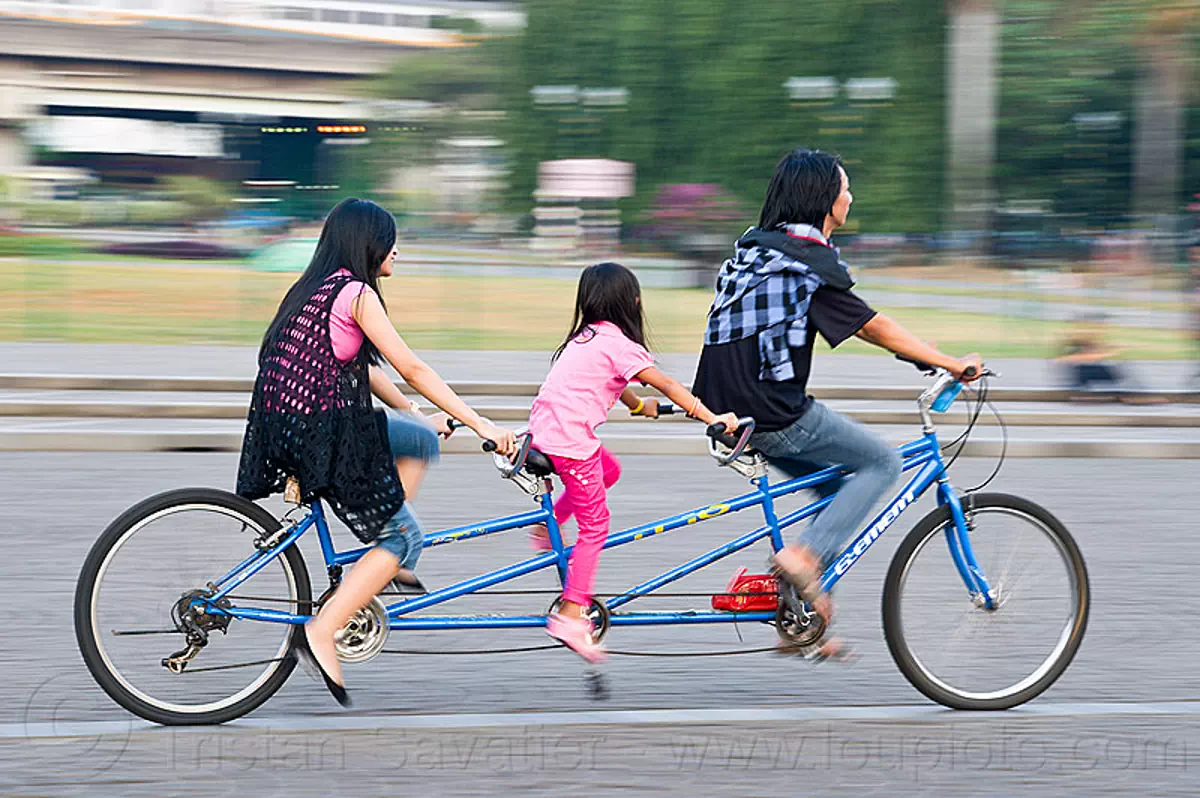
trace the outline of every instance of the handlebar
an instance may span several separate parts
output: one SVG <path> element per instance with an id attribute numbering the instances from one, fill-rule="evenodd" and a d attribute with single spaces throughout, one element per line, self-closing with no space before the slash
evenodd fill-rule
<path id="1" fill-rule="evenodd" d="M 927 375 L 932 376 L 937 374 L 940 369 L 930 364 L 898 354 L 896 354 L 894 359 L 912 364 L 916 368 Z M 980 374 L 974 366 L 969 366 L 963 371 L 962 378 L 968 381 L 975 379 Z M 990 376 L 994 374 L 985 368 L 981 376 Z"/>
<path id="2" fill-rule="evenodd" d="M 466 428 L 468 425 L 454 418 L 447 419 L 447 427 L 452 431 L 462 428 Z M 482 451 L 486 453 L 495 453 L 497 446 L 491 439 L 482 441 L 481 446 Z M 527 456 L 529 444 L 531 440 L 530 436 L 526 435 L 527 440 L 523 446 L 520 455 L 520 463 L 523 465 L 525 457 Z"/>
<path id="3" fill-rule="evenodd" d="M 708 425 L 705 432 L 711 441 L 718 442 L 730 449 L 730 453 L 726 455 L 719 455 L 710 447 L 710 451 L 717 460 L 719 465 L 724 466 L 738 459 L 743 453 L 756 426 L 756 421 L 751 417 L 738 418 L 740 434 L 736 437 L 727 433 L 725 425 L 719 422 Z"/>

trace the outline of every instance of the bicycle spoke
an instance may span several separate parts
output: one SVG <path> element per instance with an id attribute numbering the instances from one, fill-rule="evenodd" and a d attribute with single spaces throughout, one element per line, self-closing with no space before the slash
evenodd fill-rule
<path id="1" fill-rule="evenodd" d="M 196 632 L 190 637 L 179 629 L 180 616 L 188 613 L 192 600 L 186 597 L 206 594 L 206 585 L 252 554 L 257 530 L 238 514 L 213 506 L 190 505 L 167 509 L 137 523 L 111 548 L 98 575 L 91 609 L 100 655 L 111 675 L 134 697 L 166 712 L 189 713 L 212 711 L 237 701 L 277 670 L 288 645 L 291 626 L 195 614 L 185 627 L 198 629 L 204 645 L 194 645 Z M 296 584 L 282 555 L 270 563 L 245 583 L 256 596 L 272 596 L 294 605 L 297 601 Z M 238 601 L 243 608 L 256 606 L 257 602 Z"/>
<path id="2" fill-rule="evenodd" d="M 981 572 L 1001 600 L 990 610 L 964 598 L 962 578 L 947 555 L 945 535 L 954 531 L 948 522 L 929 534 L 907 557 L 897 600 L 903 645 L 919 678 L 938 690 L 973 700 L 997 701 L 1028 688 L 1032 681 L 1043 677 L 1061 659 L 1079 614 L 1080 590 L 1073 567 L 1055 533 L 1034 516 L 1004 507 L 990 506 L 973 509 L 970 539 Z"/>

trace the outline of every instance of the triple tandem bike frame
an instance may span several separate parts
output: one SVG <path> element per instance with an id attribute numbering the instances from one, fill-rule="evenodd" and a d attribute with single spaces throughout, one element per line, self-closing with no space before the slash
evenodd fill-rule
<path id="1" fill-rule="evenodd" d="M 615 610 L 768 537 L 774 552 L 783 547 L 783 530 L 820 512 L 832 499 L 831 495 L 779 517 L 774 500 L 844 477 L 846 471 L 836 467 L 771 485 L 761 459 L 750 480 L 754 490 L 724 501 L 610 534 L 602 548 L 613 548 L 761 505 L 766 524 L 604 601 L 611 626 L 698 624 L 754 621 L 775 622 L 776 612 L 684 611 L 644 612 Z M 417 612 L 544 569 L 555 568 L 561 585 L 566 582 L 568 561 L 573 547 L 565 546 L 554 516 L 551 492 L 544 481 L 535 498 L 539 506 L 536 510 L 426 534 L 423 547 L 428 548 L 499 533 L 539 523 L 547 526 L 552 549 L 523 561 L 386 606 L 389 629 L 427 630 L 542 627 L 547 615 L 473 616 L 413 615 Z M 945 528 L 949 553 L 975 605 L 993 610 L 994 597 L 972 551 L 962 505 L 948 480 L 936 433 L 928 428 L 922 438 L 899 447 L 904 472 L 915 472 L 900 491 L 823 572 L 821 589 L 828 592 L 912 503 L 936 482 L 938 505 L 948 505 L 953 523 Z M 256 551 L 211 585 L 217 592 L 201 600 L 209 613 L 248 620 L 301 625 L 312 616 L 261 608 L 243 608 L 222 600 L 315 526 L 326 570 L 334 579 L 342 567 L 358 561 L 372 547 L 362 547 L 339 552 L 335 549 L 321 502 L 315 500 L 302 518 L 272 536 L 273 544 Z"/>

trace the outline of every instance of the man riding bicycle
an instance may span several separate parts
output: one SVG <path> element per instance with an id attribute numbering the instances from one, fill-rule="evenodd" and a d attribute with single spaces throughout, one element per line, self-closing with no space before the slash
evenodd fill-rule
<path id="1" fill-rule="evenodd" d="M 720 269 L 693 391 L 714 412 L 754 417 L 758 426 L 749 443 L 792 479 L 838 464 L 854 472 L 850 478 L 817 487 L 822 496 L 838 494 L 807 528 L 800 540 L 775 554 L 771 564 L 829 624 L 833 608 L 830 597 L 819 590 L 822 572 L 901 473 L 901 458 L 882 437 L 809 397 L 806 389 L 817 331 L 832 348 L 853 336 L 910 359 L 946 369 L 961 379 L 967 366 L 983 373 L 978 354 L 956 359 L 923 342 L 897 322 L 873 310 L 851 290 L 854 283 L 829 235 L 845 223 L 853 198 L 846 172 L 838 156 L 800 147 L 781 158 L 766 194 L 758 226 L 747 231 L 737 242 L 735 254 Z M 846 651 L 839 640 L 828 638 L 818 651 L 818 656 L 834 656 Z"/>

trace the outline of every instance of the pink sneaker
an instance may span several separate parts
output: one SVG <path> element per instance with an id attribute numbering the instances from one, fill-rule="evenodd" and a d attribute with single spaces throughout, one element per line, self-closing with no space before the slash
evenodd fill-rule
<path id="1" fill-rule="evenodd" d="M 581 618 L 570 618 L 557 613 L 552 613 L 547 620 L 546 630 L 548 635 L 570 648 L 590 663 L 598 663 L 607 660 L 607 655 L 603 647 L 594 641 L 591 634 L 592 626 L 590 622 Z"/>

